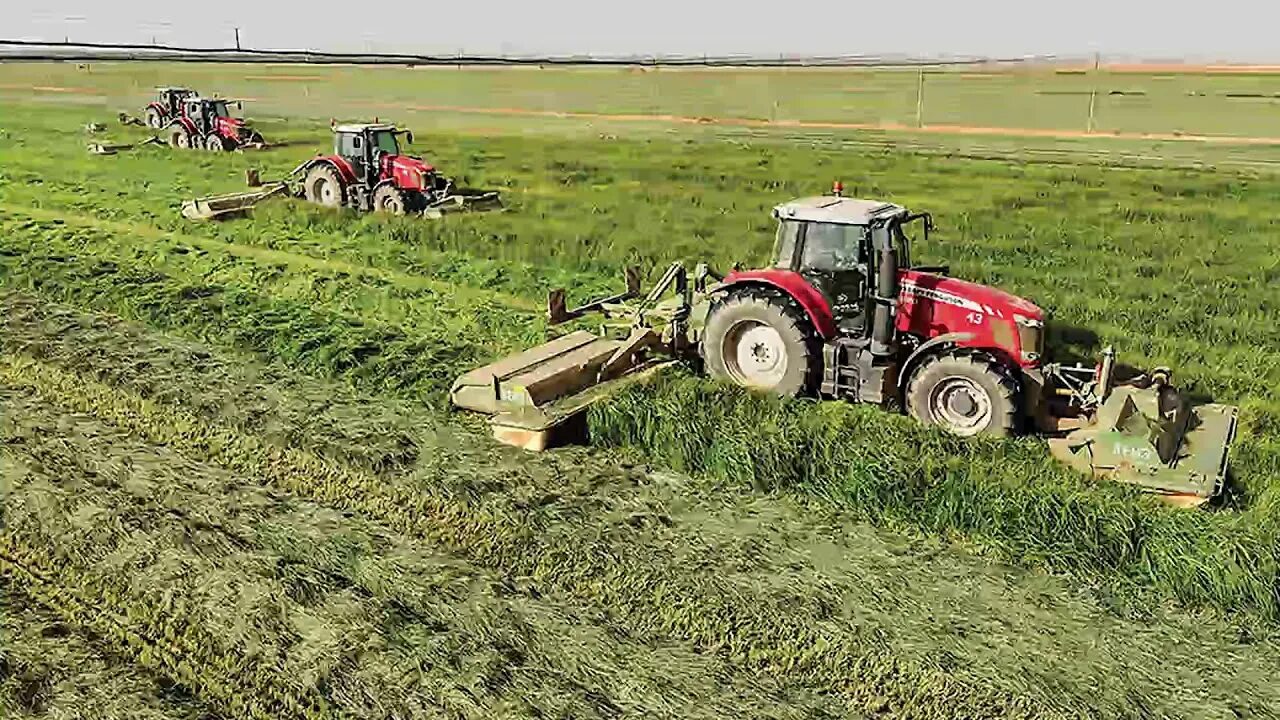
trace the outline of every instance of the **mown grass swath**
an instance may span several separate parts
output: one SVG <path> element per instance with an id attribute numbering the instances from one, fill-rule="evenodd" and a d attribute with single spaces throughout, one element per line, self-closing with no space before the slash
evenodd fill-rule
<path id="1" fill-rule="evenodd" d="M 955 588 L 939 587 L 937 599 L 902 607 L 882 617 L 839 609 L 877 607 L 893 596 L 890 587 L 907 580 L 933 587 L 941 561 L 945 576 L 968 578 L 986 573 L 981 562 L 967 569 L 949 567 L 941 554 L 920 568 L 892 552 L 868 567 L 851 566 L 835 575 L 800 569 L 788 549 L 801 535 L 820 545 L 849 532 L 798 519 L 821 509 L 779 514 L 787 503 L 712 485 L 687 488 L 699 505 L 689 508 L 690 497 L 580 453 L 533 458 L 493 447 L 424 418 L 412 424 L 416 460 L 378 475 L 338 460 L 340 452 L 313 453 L 279 442 L 297 431 L 276 432 L 271 439 L 243 434 L 241 413 L 198 417 L 183 406 L 186 398 L 212 398 L 220 386 L 233 397 L 265 393 L 274 399 L 257 421 L 278 429 L 298 416 L 292 392 L 253 387 L 262 376 L 212 358 L 188 368 L 182 362 L 194 349 L 173 343 L 120 340 L 117 351 L 65 354 L 57 347 L 108 344 L 113 322 L 65 323 L 56 312 L 49 323 L 25 321 L 10 331 L 27 350 L 44 349 L 55 364 L 76 362 L 76 373 L 17 357 L 5 362 L 4 383 L 38 390 L 45 401 L 67 412 L 89 412 L 158 444 L 348 513 L 374 518 L 400 535 L 437 542 L 501 576 L 516 577 L 532 592 L 591 608 L 612 633 L 652 646 L 687 643 L 703 656 L 721 658 L 728 668 L 798 688 L 822 689 L 859 708 L 884 708 L 930 718 L 946 707 L 937 697 L 965 697 L 966 712 L 975 717 L 1021 715 L 1074 717 L 1092 706 L 1169 708 L 1184 716 L 1190 709 L 1181 693 L 1130 685 L 1126 674 L 1097 677 L 1094 665 L 1070 661 L 1078 650 L 1073 592 L 1051 601 L 1064 616 L 1062 631 L 1033 638 L 1016 629 L 1029 610 L 1025 605 L 989 608 L 985 599 L 963 600 L 968 610 L 1000 625 L 957 646 L 935 618 L 957 611 Z M 1137 635 L 1111 619 L 1096 615 L 1084 625 L 1102 624 L 1126 648 L 1163 646 L 1163 641 Z M 1156 633 L 1213 643 L 1195 624 L 1159 622 Z M 995 635 L 1039 660 L 1029 665 L 990 650 Z M 1229 686 L 1266 669 L 1269 659 L 1246 652 L 1250 669 L 1234 668 Z M 139 369 L 121 376 L 132 391 L 96 383 L 121 364 Z M 342 445 L 345 432 L 316 427 L 316 446 Z M 780 534 L 776 542 L 742 529 L 752 516 Z M 964 659 L 957 665 L 930 651 L 940 642 Z M 1042 585 L 1025 600 L 1034 606 L 1050 601 Z M 744 503 L 737 519 L 722 516 L 726 503 Z M 856 560 L 865 545 L 854 542 L 843 551 Z M 1109 652 L 1087 639 L 1094 653 Z M 1161 687 L 1186 687 L 1172 680 Z"/>
<path id="2" fill-rule="evenodd" d="M 209 710 L 195 699 L 144 669 L 129 663 L 100 645 L 96 640 L 18 591 L 0 574 L 0 714 L 13 720 L 34 720 L 38 718 L 91 717 L 106 720 L 195 720 L 209 716 Z"/>
<path id="3" fill-rule="evenodd" d="M 186 330 L 198 336 L 287 360 L 299 369 L 352 380 L 359 385 L 402 393 L 439 404 L 454 377 L 486 360 L 543 339 L 537 319 L 526 312 L 526 322 L 513 325 L 523 311 L 498 306 L 490 300 L 468 301 L 466 297 L 446 297 L 426 289 L 399 294 L 394 287 L 381 293 L 382 299 L 401 294 L 409 328 L 351 312 L 363 297 L 341 273 L 289 272 L 287 267 L 262 265 L 196 250 L 179 244 L 129 242 L 93 228 L 70 228 L 57 222 L 5 221 L 5 282 L 39 288 L 52 297 L 87 303 L 163 327 Z"/>
<path id="4" fill-rule="evenodd" d="M 219 677 L 210 650 L 236 655 L 246 675 L 235 688 L 244 693 L 274 677 L 278 683 L 245 706 L 284 716 L 406 717 L 439 713 L 478 718 L 504 710 L 516 716 L 556 714 L 578 717 L 612 717 L 625 712 L 667 717 L 722 717 L 724 713 L 791 717 L 836 716 L 840 704 L 820 698 L 793 697 L 767 682 L 725 693 L 718 659 L 672 649 L 656 652 L 594 627 L 589 616 L 533 596 L 482 570 L 374 524 L 276 495 L 247 480 L 130 438 L 97 421 L 62 416 L 40 395 L 9 392 L 4 401 L 11 418 L 4 438 L 27 469 L 17 474 L 18 531 L 35 523 L 22 510 L 33 509 L 51 555 L 109 559 L 103 572 L 119 571 L 115 563 L 129 561 L 144 578 L 162 584 L 171 604 L 144 593 L 129 592 L 119 601 L 162 616 L 176 629 L 182 621 L 200 622 L 209 646 L 180 640 L 169 650 L 187 654 L 193 678 L 177 678 L 222 708 L 240 700 L 210 681 Z M 98 522 L 93 533 L 76 533 L 74 518 L 92 514 Z M 82 613 L 87 622 L 107 622 L 111 614 L 100 607 Z M 663 691 L 688 698 L 693 708 L 674 706 Z M 94 576 L 97 570 L 74 563 L 69 571 Z M 172 606 L 186 603 L 192 615 L 176 616 Z M 294 707 L 311 697 L 312 709 Z"/>

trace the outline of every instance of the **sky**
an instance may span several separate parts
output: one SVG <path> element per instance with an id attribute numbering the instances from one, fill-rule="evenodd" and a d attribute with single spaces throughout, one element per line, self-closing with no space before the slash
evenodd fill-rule
<path id="1" fill-rule="evenodd" d="M 1280 4 L 1271 0 L 1217 0 L 1210 5 L 1189 0 L 1076 0 L 1055 4 L 1024 0 L 895 0 L 888 2 L 793 0 L 779 3 L 756 0 L 628 0 L 454 0 L 384 0 L 360 3 L 283 0 L 202 4 L 167 0 L 6 0 L 0 37 L 14 39 L 157 43 L 190 46 L 233 46 L 235 25 L 246 48 L 376 52 L 507 54 L 824 54 L 969 55 L 1003 57 L 1048 54 L 1078 56 L 1092 53 L 1160 59 L 1280 61 L 1274 30 L 1280 23 Z M 206 7 L 236 8 L 236 19 L 220 19 Z"/>

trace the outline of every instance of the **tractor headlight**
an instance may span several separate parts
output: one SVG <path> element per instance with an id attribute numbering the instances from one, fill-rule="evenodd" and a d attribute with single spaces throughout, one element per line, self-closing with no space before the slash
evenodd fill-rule
<path id="1" fill-rule="evenodd" d="M 1018 328 L 1018 332 L 1021 358 L 1024 362 L 1032 362 L 1039 361 L 1044 355 L 1044 325 L 1041 320 L 1015 315 L 1015 322 Z"/>

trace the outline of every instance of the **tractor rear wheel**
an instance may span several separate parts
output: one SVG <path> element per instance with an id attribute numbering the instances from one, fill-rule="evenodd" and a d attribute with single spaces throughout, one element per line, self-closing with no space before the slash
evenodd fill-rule
<path id="1" fill-rule="evenodd" d="M 768 391 L 785 397 L 813 393 L 821 376 L 821 357 L 818 338 L 808 319 L 792 298 L 779 291 L 765 288 L 748 288 L 733 292 L 709 311 L 702 343 L 702 353 L 708 373 L 713 377 L 747 387 Z"/>
<path id="2" fill-rule="evenodd" d="M 205 148 L 212 152 L 222 152 L 228 149 L 227 144 L 222 137 L 216 134 L 211 134 L 205 138 Z"/>
<path id="3" fill-rule="evenodd" d="M 374 193 L 372 200 L 373 210 L 396 215 L 405 215 L 408 204 L 405 193 L 393 185 L 381 185 Z"/>
<path id="4" fill-rule="evenodd" d="M 342 207 L 345 203 L 345 188 L 342 179 L 336 169 L 327 163 L 322 163 L 313 167 L 307 173 L 304 184 L 304 194 L 308 201 L 327 207 Z"/>
<path id="5" fill-rule="evenodd" d="M 145 112 L 145 124 L 152 129 L 161 129 L 163 126 L 163 118 L 160 112 L 155 107 L 148 107 Z"/>
<path id="6" fill-rule="evenodd" d="M 173 148 L 184 149 L 189 149 L 192 144 L 192 139 L 186 128 L 179 124 L 173 126 L 170 130 L 168 135 L 169 143 Z"/>
<path id="7" fill-rule="evenodd" d="M 956 353 L 929 358 L 923 362 L 911 378 L 906 397 L 909 414 L 922 422 L 939 426 L 953 434 L 966 437 L 978 435 L 1007 436 L 1015 429 L 1018 417 L 1017 386 L 1001 364 L 993 359 L 977 354 L 960 354 Z"/>

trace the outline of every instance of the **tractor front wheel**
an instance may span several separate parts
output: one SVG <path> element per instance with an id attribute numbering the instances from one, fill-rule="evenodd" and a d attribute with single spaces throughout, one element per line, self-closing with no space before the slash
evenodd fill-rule
<path id="1" fill-rule="evenodd" d="M 752 288 L 733 292 L 709 311 L 702 343 L 702 353 L 708 373 L 713 377 L 747 387 L 768 391 L 785 397 L 813 393 L 821 376 L 821 356 L 817 337 L 808 319 L 792 298 L 776 290 Z"/>
<path id="2" fill-rule="evenodd" d="M 342 207 L 345 203 L 345 187 L 339 174 L 335 168 L 328 164 L 317 164 L 307 173 L 304 184 L 304 194 L 308 201 L 327 207 Z"/>
<path id="3" fill-rule="evenodd" d="M 210 134 L 205 141 L 205 148 L 212 152 L 223 152 L 228 150 L 227 144 L 222 137 L 216 134 Z"/>
<path id="4" fill-rule="evenodd" d="M 163 118 L 160 112 L 155 107 L 148 107 L 145 113 L 145 122 L 147 126 L 153 129 L 161 129 L 163 126 Z"/>
<path id="5" fill-rule="evenodd" d="M 375 191 L 372 200 L 372 206 L 375 211 L 398 215 L 405 215 L 408 204 L 405 193 L 397 187 L 388 184 L 380 187 Z"/>
<path id="6" fill-rule="evenodd" d="M 973 436 L 981 434 L 1002 437 L 1012 433 L 1017 423 L 1017 386 L 1002 366 L 995 360 L 972 354 L 949 354 L 926 359 L 912 376 L 906 396 L 909 415 L 925 423 L 936 425 L 958 436 Z"/>
<path id="7" fill-rule="evenodd" d="M 169 143 L 173 148 L 184 149 L 189 149 L 192 145 L 192 137 L 182 125 L 175 125 L 170 130 L 168 136 Z"/>

